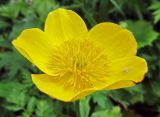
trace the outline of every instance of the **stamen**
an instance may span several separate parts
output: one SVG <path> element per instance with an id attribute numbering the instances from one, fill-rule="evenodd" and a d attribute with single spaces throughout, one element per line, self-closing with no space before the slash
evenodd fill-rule
<path id="1" fill-rule="evenodd" d="M 94 43 L 95 42 L 88 40 L 84 39 L 82 40 L 76 40 L 64 41 L 60 46 L 54 47 L 54 48 L 50 57 L 50 59 L 48 62 L 48 66 L 53 72 L 55 74 L 59 77 L 63 79 L 64 78 L 68 78 L 66 85 L 66 87 L 73 87 L 74 91 L 79 90 L 81 89 L 94 87 L 94 83 L 95 81 L 102 82 L 104 81 L 104 77 L 105 79 L 108 75 L 108 59 L 102 48 Z M 67 74 L 70 74 L 66 77 L 62 77 Z"/>

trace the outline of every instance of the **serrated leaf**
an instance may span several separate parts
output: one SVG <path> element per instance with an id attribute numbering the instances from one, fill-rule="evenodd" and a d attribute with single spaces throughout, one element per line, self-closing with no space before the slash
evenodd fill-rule
<path id="1" fill-rule="evenodd" d="M 7 72 L 8 70 L 7 74 L 8 72 L 8 77 L 11 78 L 12 78 L 17 74 L 19 70 L 24 70 L 22 69 L 28 68 L 26 67 L 30 64 L 27 64 L 27 60 L 22 57 L 18 52 L 14 51 L 12 52 L 6 52 L 0 53 L 0 68 L 2 68 L 2 67 L 6 69 Z M 11 61 L 12 58 L 12 63 Z"/>
<path id="2" fill-rule="evenodd" d="M 0 97 L 2 97 L 6 99 L 8 103 L 8 104 L 5 105 L 6 108 L 11 110 L 13 111 L 17 111 L 23 109 L 27 101 L 27 96 L 25 92 L 25 89 L 29 86 L 21 84 L 14 82 L 11 83 L 0 83 Z"/>
<path id="3" fill-rule="evenodd" d="M 35 97 L 31 97 L 29 100 L 28 104 L 27 105 L 27 110 L 28 114 L 30 114 L 34 111 L 37 101 Z"/>
<path id="4" fill-rule="evenodd" d="M 39 100 L 38 105 L 37 103 L 36 115 L 39 117 L 56 117 L 54 111 L 53 112 L 54 109 L 52 103 L 48 100 Z"/>
<path id="5" fill-rule="evenodd" d="M 1 16 L 9 18 L 16 18 L 18 15 L 20 9 L 18 8 L 20 7 L 15 8 L 15 5 L 17 4 L 6 4 L 8 5 L 4 5 L 0 7 L 0 16 Z"/>
<path id="6" fill-rule="evenodd" d="M 121 111 L 120 107 L 116 106 L 110 111 L 111 110 L 105 110 L 94 112 L 91 117 L 122 117 Z"/>
<path id="7" fill-rule="evenodd" d="M 153 30 L 153 26 L 148 22 L 143 20 L 139 21 L 134 21 L 129 20 L 125 21 L 119 23 L 121 24 L 123 24 L 121 25 L 128 29 L 134 34 L 135 38 L 136 39 L 138 43 L 138 47 L 139 49 L 144 47 L 147 46 L 151 46 L 153 41 L 156 40 L 159 34 L 158 32 L 157 34 L 157 32 Z"/>
<path id="8" fill-rule="evenodd" d="M 12 111 L 18 111 L 23 109 L 24 108 L 19 105 L 15 104 L 6 104 L 4 107 L 9 110 Z"/>
<path id="9" fill-rule="evenodd" d="M 44 21 L 49 11 L 53 10 L 59 7 L 58 1 L 57 3 L 55 0 L 50 1 L 52 0 L 48 0 L 42 1 L 40 2 L 35 0 L 34 2 L 33 0 L 31 6 L 35 11 L 36 12 L 40 15 L 40 20 L 43 21 Z"/>
<path id="10" fill-rule="evenodd" d="M 109 98 L 108 100 L 107 94 L 104 92 L 97 92 L 93 94 L 92 97 L 94 102 L 98 104 L 101 108 L 104 108 L 111 109 L 113 105 L 111 101 L 110 100 Z"/>
<path id="11" fill-rule="evenodd" d="M 140 86 L 138 85 L 135 86 L 130 88 L 121 89 L 113 91 L 110 92 L 110 97 L 116 102 L 120 104 L 125 108 L 127 108 L 129 105 L 134 104 L 140 102 L 144 102 L 144 93 L 143 89 L 144 90 L 141 86 L 140 84 Z"/>
<path id="12" fill-rule="evenodd" d="M 18 93 L 27 87 L 27 86 L 16 82 L 4 83 L 6 82 L 1 82 L 0 85 L 0 97 L 8 98 L 8 95 L 9 97 L 12 93 L 17 92 L 17 94 L 20 94 Z"/>
<path id="13" fill-rule="evenodd" d="M 38 21 L 40 20 L 35 16 L 36 15 L 32 13 L 28 15 L 30 16 L 28 17 L 27 17 L 21 20 L 19 20 L 15 23 L 14 23 L 11 34 L 10 33 L 9 39 L 12 40 L 18 37 L 18 36 L 22 31 L 26 29 L 35 27 L 38 28 L 42 27 L 42 22 Z"/>
<path id="14" fill-rule="evenodd" d="M 156 1 L 158 2 L 154 2 L 149 6 L 149 10 L 153 11 L 152 12 L 152 14 L 154 18 L 154 23 L 158 23 L 160 20 L 160 2 Z"/>

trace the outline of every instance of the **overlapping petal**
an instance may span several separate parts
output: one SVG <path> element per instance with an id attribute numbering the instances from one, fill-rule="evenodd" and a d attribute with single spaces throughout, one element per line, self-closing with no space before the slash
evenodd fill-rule
<path id="1" fill-rule="evenodd" d="M 82 38 L 85 36 L 88 31 L 86 26 L 82 19 L 74 12 L 70 10 L 61 9 L 61 8 L 54 11 L 50 12 L 46 20 L 45 27 L 45 32 L 44 32 L 37 28 L 29 29 L 24 30 L 21 34 L 17 39 L 13 41 L 13 44 L 22 55 L 23 55 L 30 61 L 37 66 L 44 72 L 50 75 L 55 75 L 53 71 L 51 71 L 50 67 L 49 69 L 47 63 L 48 65 L 49 58 L 52 52 L 53 47 L 58 44 L 65 40 L 74 39 L 74 38 L 77 39 L 77 37 Z"/>
<path id="2" fill-rule="evenodd" d="M 144 75 L 147 71 L 147 65 L 145 60 L 141 58 L 134 56 L 135 57 L 130 57 L 116 60 L 111 63 L 112 72 L 110 77 L 107 78 L 109 82 L 105 84 L 104 82 L 101 86 L 102 87 L 96 87 L 96 85 L 95 83 L 93 88 L 88 88 L 81 90 L 77 91 L 79 92 L 74 92 L 73 88 L 71 87 L 66 88 L 66 84 L 68 81 L 68 79 L 66 78 L 59 78 L 51 76 L 44 74 L 36 75 L 32 75 L 32 79 L 36 86 L 43 92 L 44 92 L 52 97 L 56 98 L 60 100 L 68 102 L 69 101 L 74 101 L 92 93 L 96 91 L 97 90 L 105 90 L 122 88 L 135 85 L 137 83 L 138 83 L 143 80 L 144 76 Z"/>
<path id="3" fill-rule="evenodd" d="M 100 45 L 104 48 L 106 53 L 110 59 L 115 59 L 123 57 L 132 56 L 136 54 L 137 50 L 137 44 L 132 33 L 116 24 L 108 22 L 104 23 L 102 23 L 98 24 L 91 29 L 88 34 L 87 38 L 94 40 L 92 41 L 96 41 L 96 43 Z"/>
<path id="4" fill-rule="evenodd" d="M 87 33 L 88 31 L 86 26 L 84 22 L 79 15 L 72 11 L 73 10 L 68 10 L 60 8 L 54 11 L 50 12 L 46 20 L 45 25 L 45 33 L 46 33 L 52 37 L 55 42 L 55 43 L 59 43 L 65 40 L 76 39 L 83 39 Z"/>
<path id="5" fill-rule="evenodd" d="M 66 84 L 68 79 L 66 78 L 62 78 L 50 76 L 46 74 L 33 74 L 32 77 L 32 79 L 35 84 L 39 89 L 40 90 L 45 93 L 49 95 L 50 96 L 63 101 L 67 102 L 76 100 L 81 98 L 82 97 L 83 97 L 93 92 L 95 90 L 93 89 L 86 89 L 80 90 L 76 92 L 75 91 L 74 89 L 73 91 L 73 87 L 68 87 L 67 89 L 67 84 Z"/>
<path id="6" fill-rule="evenodd" d="M 114 60 L 110 63 L 111 75 L 109 78 L 109 82 L 112 82 L 113 84 L 113 85 L 109 87 L 107 85 L 105 89 L 116 89 L 125 87 L 135 85 L 137 83 L 141 82 L 144 78 L 144 76 L 148 70 L 146 61 L 142 58 L 136 56 L 132 56 L 132 57 L 123 58 L 115 60 Z"/>
<path id="7" fill-rule="evenodd" d="M 48 60 L 51 52 L 54 45 L 54 44 L 53 40 L 48 37 L 44 32 L 39 29 L 35 28 L 31 29 L 27 29 L 22 32 L 19 37 L 12 42 L 16 49 L 30 61 L 38 67 L 44 72 L 51 75 L 54 75 L 50 69 L 49 70 L 47 63 L 48 65 Z"/>

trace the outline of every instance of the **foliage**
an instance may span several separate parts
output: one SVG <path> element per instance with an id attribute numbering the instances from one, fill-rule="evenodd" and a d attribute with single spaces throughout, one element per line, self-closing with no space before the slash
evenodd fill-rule
<path id="1" fill-rule="evenodd" d="M 152 15 L 154 16 L 154 23 L 158 23 L 160 20 L 160 2 L 158 1 L 154 2 L 153 2 L 151 6 L 148 8 L 152 11 Z"/>
<path id="2" fill-rule="evenodd" d="M 155 31 L 153 30 L 153 26 L 148 22 L 143 20 L 135 21 L 128 20 L 126 21 L 122 21 L 120 22 L 122 26 L 123 26 L 131 31 L 134 35 L 138 43 L 138 48 L 141 48 L 147 46 L 151 46 L 152 42 L 157 39 L 159 34 Z"/>
<path id="3" fill-rule="evenodd" d="M 75 117 L 79 115 L 82 117 L 120 117 L 124 116 L 129 117 L 132 115 L 131 111 L 137 114 L 133 117 L 143 116 L 147 117 L 148 116 L 156 117 L 160 116 L 160 104 L 159 100 L 160 94 L 160 56 L 160 41 L 159 37 L 160 17 L 160 2 L 157 0 L 146 0 L 146 3 L 142 0 L 132 0 L 129 2 L 126 0 L 121 1 L 119 0 L 92 0 L 92 2 L 89 0 L 58 0 L 60 1 L 52 0 L 3 0 L 0 3 L 0 99 L 0 116 L 5 117 Z M 39 73 L 38 69 L 19 54 L 14 48 L 10 42 L 17 37 L 23 29 L 34 27 L 37 27 L 43 29 L 45 19 L 48 12 L 59 7 L 63 7 L 72 9 L 80 14 L 87 23 L 89 28 L 99 22 L 111 21 L 118 23 L 132 32 L 136 38 L 138 43 L 138 55 L 145 58 L 147 60 L 149 67 L 149 71 L 142 84 L 129 88 L 121 89 L 113 91 L 105 91 L 97 92 L 75 103 L 66 103 L 55 100 L 38 91 L 36 87 L 33 84 L 30 77 L 30 73 Z"/>

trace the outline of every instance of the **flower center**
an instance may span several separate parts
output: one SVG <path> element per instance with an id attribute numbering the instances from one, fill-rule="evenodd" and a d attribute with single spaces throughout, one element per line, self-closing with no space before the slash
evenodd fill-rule
<path id="1" fill-rule="evenodd" d="M 102 48 L 92 41 L 85 39 L 81 40 L 73 40 L 65 41 L 60 45 L 54 48 L 51 55 L 48 66 L 50 66 L 48 67 L 54 71 L 52 72 L 61 78 L 66 78 L 68 79 L 66 84 L 67 88 L 68 86 L 72 86 L 75 89 L 81 89 L 85 88 L 94 87 L 94 82 L 103 82 L 103 78 L 106 78 L 108 75 L 108 59 Z"/>

